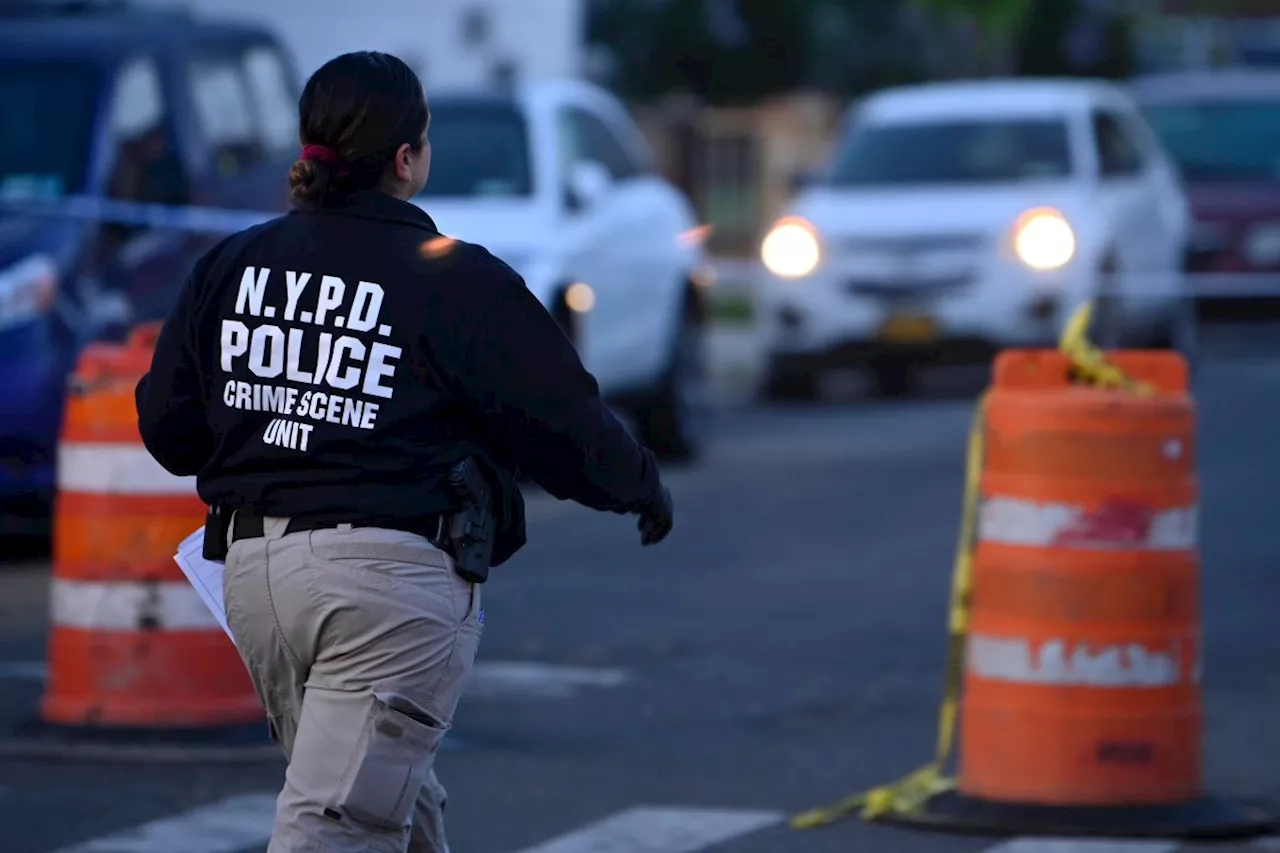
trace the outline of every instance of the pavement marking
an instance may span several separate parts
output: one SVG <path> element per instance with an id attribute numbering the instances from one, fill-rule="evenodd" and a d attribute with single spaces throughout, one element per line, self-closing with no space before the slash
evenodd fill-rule
<path id="1" fill-rule="evenodd" d="M 605 689 L 619 687 L 631 679 L 630 671 L 621 668 L 580 666 L 530 661 L 480 661 L 475 664 L 466 689 L 467 698 L 490 699 L 520 699 L 533 698 L 552 699 L 567 698 L 585 689 Z M 47 676 L 47 667 L 44 661 L 0 661 L 0 681 L 44 681 Z"/>
<path id="2" fill-rule="evenodd" d="M 270 840 L 276 801 L 276 795 L 254 794 L 233 797 L 174 816 L 145 823 L 118 833 L 61 849 L 55 853 L 233 853 L 265 844 Z"/>
<path id="3" fill-rule="evenodd" d="M 666 853 L 694 853 L 780 823 L 784 818 L 783 812 L 665 807 L 635 807 L 570 833 L 518 852 L 521 853 Z"/>
<path id="4" fill-rule="evenodd" d="M 47 667 L 45 661 L 6 661 L 0 663 L 0 681 L 9 680 L 45 681 L 47 675 Z"/>
<path id="5" fill-rule="evenodd" d="M 475 664 L 465 688 L 465 695 L 469 698 L 493 699 L 538 697 L 543 698 L 567 698 L 583 688 L 611 688 L 620 686 L 630 679 L 629 671 L 617 668 L 576 666 L 526 661 L 482 661 Z"/>
<path id="6" fill-rule="evenodd" d="M 1158 840 L 1089 839 L 1052 838 L 1038 838 L 1027 837 L 1012 840 L 988 849 L 983 853 L 1174 853 L 1181 847 L 1181 842 Z"/>

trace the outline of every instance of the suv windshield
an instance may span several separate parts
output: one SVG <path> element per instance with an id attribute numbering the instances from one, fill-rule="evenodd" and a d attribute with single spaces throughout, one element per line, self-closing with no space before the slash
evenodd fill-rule
<path id="1" fill-rule="evenodd" d="M 1072 174 L 1067 124 L 1061 119 L 1013 119 L 1009 120 L 962 120 L 921 123 L 864 124 L 856 127 L 843 140 L 837 152 L 828 183 L 840 187 L 972 184 L 1065 178 Z"/>
<path id="2" fill-rule="evenodd" d="M 524 197 L 533 193 L 530 146 L 525 119 L 515 106 L 491 103 L 435 100 L 431 104 L 431 118 L 429 134 L 432 150 L 430 175 L 423 195 L 430 197 Z"/>
<path id="3" fill-rule="evenodd" d="M 1149 105 L 1143 108 L 1148 121 L 1186 177 L 1190 179 L 1252 180 L 1280 178 L 1280 100 L 1264 101 L 1231 101 L 1166 103 Z"/>
<path id="4" fill-rule="evenodd" d="M 99 77 L 93 64 L 68 61 L 12 59 L 0 59 L 0 198 L 39 196 L 51 197 L 82 192 L 86 181 Z"/>

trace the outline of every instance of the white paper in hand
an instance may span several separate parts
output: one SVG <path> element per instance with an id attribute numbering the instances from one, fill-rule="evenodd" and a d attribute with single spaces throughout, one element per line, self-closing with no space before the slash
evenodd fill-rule
<path id="1" fill-rule="evenodd" d="M 224 631 L 234 641 L 227 624 L 223 594 L 223 580 L 224 564 L 203 559 L 204 531 L 203 526 L 185 539 L 179 546 L 175 561 Z"/>

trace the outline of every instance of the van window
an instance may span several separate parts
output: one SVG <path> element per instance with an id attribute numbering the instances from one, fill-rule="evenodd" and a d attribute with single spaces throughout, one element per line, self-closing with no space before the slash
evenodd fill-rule
<path id="1" fill-rule="evenodd" d="M 54 197 L 82 192 L 87 180 L 95 111 L 100 85 L 100 76 L 92 64 L 74 61 L 3 58 L 0 62 L 0 198 L 29 197 Z"/>
<path id="2" fill-rule="evenodd" d="M 162 125 L 165 115 L 162 79 L 154 60 L 140 59 L 131 62 L 122 69 L 117 79 L 110 114 L 110 132 L 114 139 L 123 141 L 139 137 Z"/>
<path id="3" fill-rule="evenodd" d="M 1105 178 L 1138 175 L 1143 169 L 1145 164 L 1140 147 L 1122 117 L 1112 112 L 1099 110 L 1094 112 L 1092 122 L 1095 143 L 1101 176 Z"/>
<path id="4" fill-rule="evenodd" d="M 633 158 L 609 126 L 595 114 L 576 107 L 568 107 L 560 117 L 561 148 L 566 168 L 581 160 L 595 161 L 608 169 L 614 180 L 620 182 L 644 174 L 644 167 Z"/>
<path id="5" fill-rule="evenodd" d="M 223 177 L 233 176 L 264 161 L 266 153 L 257 134 L 244 71 L 238 57 L 230 55 L 195 59 L 190 64 L 191 94 L 202 132 L 218 174 Z"/>
<path id="6" fill-rule="evenodd" d="M 244 64 L 246 78 L 253 101 L 262 144 L 270 156 L 280 156 L 297 148 L 299 144 L 297 99 L 288 66 L 278 50 L 270 45 L 253 46 L 245 53 Z"/>
<path id="7" fill-rule="evenodd" d="M 121 69 L 115 80 L 109 103 L 109 129 L 112 157 L 106 192 L 112 198 L 145 203 L 180 204 L 187 200 L 188 183 L 184 163 L 173 137 L 160 69 L 153 57 L 141 57 L 131 61 Z"/>

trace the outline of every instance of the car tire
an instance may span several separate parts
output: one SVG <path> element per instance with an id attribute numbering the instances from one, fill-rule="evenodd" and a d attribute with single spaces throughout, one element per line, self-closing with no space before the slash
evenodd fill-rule
<path id="1" fill-rule="evenodd" d="M 820 399 L 822 374 L 816 369 L 807 370 L 783 365 L 775 360 L 770 366 L 761 387 L 760 395 L 764 400 L 780 402 L 810 402 Z"/>
<path id="2" fill-rule="evenodd" d="M 873 360 L 870 367 L 873 393 L 876 397 L 889 399 L 908 397 L 914 395 L 919 386 L 919 367 L 908 358 L 891 356 L 880 356 Z"/>
<path id="3" fill-rule="evenodd" d="M 711 415 L 708 397 L 708 376 L 705 352 L 704 322 L 695 304 L 690 302 L 683 308 L 668 367 L 660 384 L 651 397 L 635 410 L 634 416 L 641 441 L 661 459 L 686 462 L 695 460 L 703 449 Z"/>

